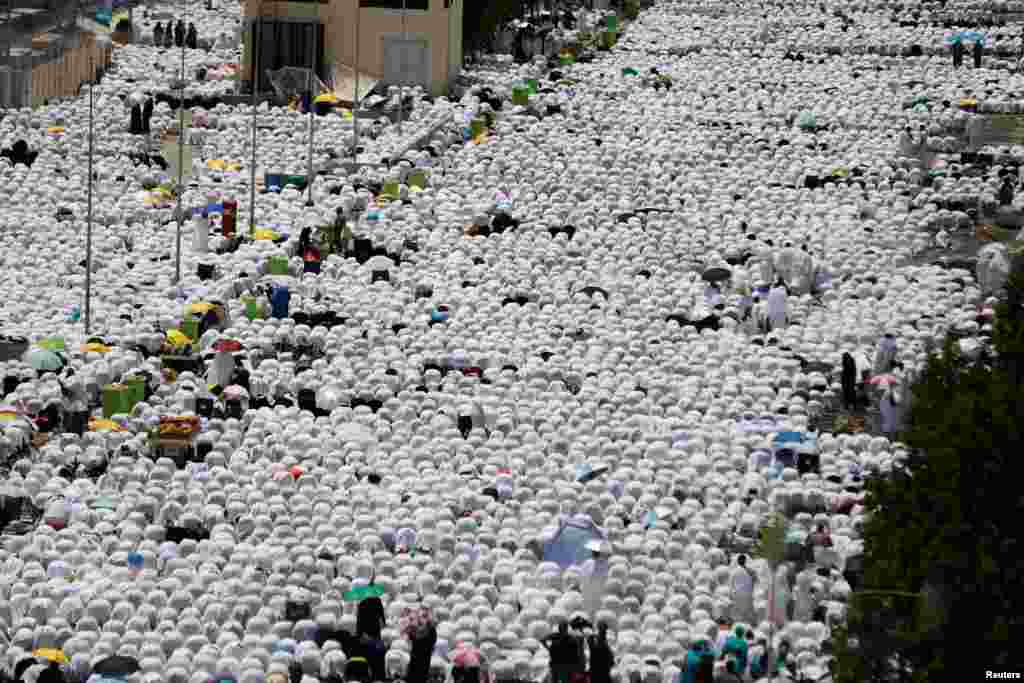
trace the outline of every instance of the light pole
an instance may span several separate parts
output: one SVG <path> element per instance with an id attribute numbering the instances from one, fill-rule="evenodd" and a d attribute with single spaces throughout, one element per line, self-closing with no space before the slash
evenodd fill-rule
<path id="1" fill-rule="evenodd" d="M 318 32 L 320 23 L 316 22 L 311 25 L 312 38 L 311 43 L 311 63 L 308 89 L 309 95 L 309 110 L 308 114 L 309 120 L 308 159 L 307 182 L 307 206 L 313 206 L 312 189 L 314 176 L 313 161 L 313 151 L 315 122 L 313 84 L 316 77 Z"/>
<path id="2" fill-rule="evenodd" d="M 249 206 L 249 228 L 250 238 L 255 236 L 255 199 L 257 151 L 257 93 L 258 89 L 257 60 L 258 49 L 260 37 L 258 33 L 261 26 L 261 21 L 260 17 L 255 17 L 252 24 L 251 77 L 251 106 L 252 110 L 251 123 L 251 135 L 250 191 Z"/>
<path id="3" fill-rule="evenodd" d="M 186 44 L 183 40 L 181 48 L 181 60 L 179 114 L 178 165 L 177 194 L 177 219 L 176 240 L 175 285 L 181 282 L 181 249 L 183 221 L 183 196 L 184 192 L 183 181 L 184 150 L 186 142 L 185 121 L 185 50 Z M 182 18 L 178 20 L 182 22 L 185 14 L 185 5 L 182 1 Z"/>
<path id="4" fill-rule="evenodd" d="M 352 145 L 353 162 L 358 164 L 359 124 L 359 84 L 360 80 L 359 67 L 359 35 L 361 12 L 360 0 L 355 0 L 355 9 L 356 17 L 354 22 L 355 30 L 353 67 L 354 73 L 354 82 L 353 105 L 352 111 L 353 115 L 353 147 Z"/>
<path id="5" fill-rule="evenodd" d="M 84 329 L 87 336 L 91 329 L 91 280 L 93 209 L 93 171 L 94 149 L 94 88 L 96 76 L 96 71 L 94 59 L 95 53 L 95 47 L 89 54 L 90 73 L 89 90 L 89 110 L 87 180 L 87 215 L 86 238 L 85 296 L 84 309 Z M 99 47 L 104 44 L 99 36 L 95 40 L 95 46 Z"/>
<path id="6" fill-rule="evenodd" d="M 404 103 L 404 88 L 405 76 L 404 72 L 400 72 L 399 94 L 398 113 L 397 125 L 399 135 L 402 135 L 402 127 Z M 407 42 L 407 0 L 403 0 L 402 9 L 402 45 L 403 67 L 405 64 L 405 58 L 408 47 Z"/>

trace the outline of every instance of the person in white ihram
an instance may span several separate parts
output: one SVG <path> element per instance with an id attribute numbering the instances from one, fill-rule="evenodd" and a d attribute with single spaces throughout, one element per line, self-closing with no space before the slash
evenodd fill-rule
<path id="1" fill-rule="evenodd" d="M 753 600 L 755 575 L 746 565 L 746 555 L 740 555 L 737 559 L 737 565 L 733 570 L 731 580 L 733 612 L 733 622 L 754 623 L 754 607 Z"/>
<path id="2" fill-rule="evenodd" d="M 585 561 L 581 567 L 581 573 L 583 577 L 582 590 L 585 608 L 588 613 L 592 615 L 599 609 L 605 592 L 605 585 L 608 577 L 609 567 L 609 561 L 607 555 L 608 545 L 602 541 L 595 539 L 586 543 L 586 548 L 591 551 L 592 555 L 591 559 Z"/>

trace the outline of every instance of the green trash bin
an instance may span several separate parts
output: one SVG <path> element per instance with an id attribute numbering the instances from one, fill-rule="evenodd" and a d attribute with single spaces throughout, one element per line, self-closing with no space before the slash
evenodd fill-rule
<path id="1" fill-rule="evenodd" d="M 179 329 L 180 329 L 181 333 L 193 341 L 197 341 L 199 336 L 199 329 L 200 321 L 191 317 L 186 317 L 182 322 Z"/>
<path id="2" fill-rule="evenodd" d="M 246 296 L 242 298 L 242 300 L 245 307 L 245 315 L 249 320 L 262 319 L 266 319 L 266 312 L 262 300 L 251 296 Z"/>
<path id="3" fill-rule="evenodd" d="M 560 54 L 559 58 L 560 62 L 563 66 L 567 66 L 571 65 L 575 63 L 575 57 L 571 54 Z"/>
<path id="4" fill-rule="evenodd" d="M 415 187 L 423 190 L 426 187 L 427 179 L 425 171 L 416 169 L 410 172 L 407 178 L 407 184 L 411 187 Z"/>
<path id="5" fill-rule="evenodd" d="M 146 386 L 146 381 L 144 377 L 138 376 L 128 377 L 124 384 L 129 390 L 132 402 L 132 408 L 136 404 L 145 400 Z"/>
<path id="6" fill-rule="evenodd" d="M 103 413 L 105 418 L 109 418 L 116 414 L 129 414 L 134 406 L 132 399 L 133 390 L 126 385 L 116 384 L 111 385 L 107 385 L 103 387 Z"/>
<path id="7" fill-rule="evenodd" d="M 483 117 L 477 116 L 472 119 L 470 126 L 471 132 L 471 136 L 475 138 L 483 134 L 487 128 Z"/>
<path id="8" fill-rule="evenodd" d="M 608 30 L 617 33 L 618 29 L 619 21 L 617 16 L 612 15 L 607 17 L 606 26 Z"/>
<path id="9" fill-rule="evenodd" d="M 289 274 L 289 266 L 287 257 L 280 255 L 269 256 L 268 272 L 272 275 L 283 275 L 285 276 Z"/>
<path id="10" fill-rule="evenodd" d="M 540 86 L 538 80 L 532 78 L 526 80 L 526 85 L 528 88 L 531 95 L 538 93 Z"/>
<path id="11" fill-rule="evenodd" d="M 391 197 L 398 197 L 400 193 L 400 184 L 397 178 L 388 178 L 384 183 L 382 189 L 383 194 L 385 194 Z"/>
<path id="12" fill-rule="evenodd" d="M 528 86 L 524 85 L 518 85 L 513 87 L 513 94 L 512 101 L 515 106 L 528 106 L 530 93 Z"/>

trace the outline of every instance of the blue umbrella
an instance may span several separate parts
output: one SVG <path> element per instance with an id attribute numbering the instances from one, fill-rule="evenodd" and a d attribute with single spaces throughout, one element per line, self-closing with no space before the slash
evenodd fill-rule
<path id="1" fill-rule="evenodd" d="M 127 558 L 127 563 L 129 568 L 135 570 L 142 570 L 144 566 L 144 556 L 138 552 L 130 552 Z"/>
<path id="2" fill-rule="evenodd" d="M 804 437 L 803 433 L 799 432 L 781 432 L 775 437 L 774 442 L 775 445 L 782 445 L 788 443 L 800 443 L 803 441 Z"/>

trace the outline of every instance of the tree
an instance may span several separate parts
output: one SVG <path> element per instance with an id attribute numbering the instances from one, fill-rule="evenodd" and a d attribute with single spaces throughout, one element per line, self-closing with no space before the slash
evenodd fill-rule
<path id="1" fill-rule="evenodd" d="M 959 354 L 953 339 L 948 339 L 940 353 L 933 354 L 911 390 L 914 396 L 906 440 L 910 457 L 888 475 L 871 478 L 867 485 L 865 538 L 865 590 L 852 601 L 847 628 L 834 634 L 838 682 L 889 681 L 923 682 L 947 679 L 956 668 L 958 658 L 967 651 L 985 670 L 1014 671 L 1012 635 L 1024 624 L 1024 576 L 1016 559 L 1024 546 L 1018 518 L 1024 511 L 1024 495 L 1017 486 L 1024 474 L 1024 388 L 1022 381 L 1024 341 L 1024 273 L 1018 268 L 1010 277 L 1005 298 L 998 307 L 993 337 L 994 356 L 970 363 Z"/>

